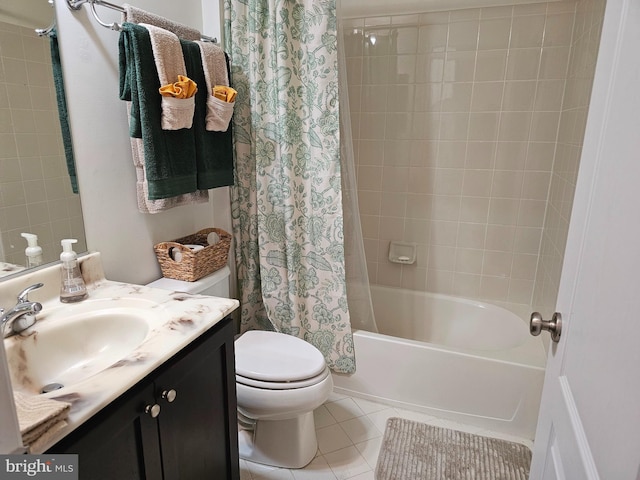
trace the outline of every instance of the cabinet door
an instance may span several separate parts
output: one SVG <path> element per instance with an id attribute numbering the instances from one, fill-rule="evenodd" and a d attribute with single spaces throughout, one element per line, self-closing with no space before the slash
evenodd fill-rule
<path id="1" fill-rule="evenodd" d="M 162 409 L 158 419 L 165 480 L 196 479 L 234 480 L 239 478 L 234 356 L 233 347 L 234 332 L 232 323 L 228 319 L 219 323 L 194 346 L 190 353 L 178 360 L 170 369 L 159 376 L 156 381 L 156 398 Z M 175 394 L 173 401 L 169 402 L 173 394 L 162 393 L 174 390 Z"/>
<path id="2" fill-rule="evenodd" d="M 116 401 L 68 437 L 52 447 L 47 453 L 78 453 L 79 467 L 79 478 L 95 480 L 138 480 L 142 479 L 153 480 L 162 479 L 161 460 L 158 448 L 158 432 L 156 420 L 144 412 L 146 405 L 154 403 L 154 386 L 149 383 L 145 386 L 138 386 Z"/>

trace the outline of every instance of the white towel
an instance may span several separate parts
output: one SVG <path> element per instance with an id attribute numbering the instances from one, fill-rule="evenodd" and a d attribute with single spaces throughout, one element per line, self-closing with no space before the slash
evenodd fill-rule
<path id="1" fill-rule="evenodd" d="M 206 82 L 206 86 L 208 94 L 207 99 L 206 131 L 226 131 L 228 127 L 233 114 L 234 104 L 219 99 L 213 96 L 213 87 L 217 85 L 229 86 L 229 77 L 225 54 L 223 50 L 215 43 L 198 41 L 197 43 L 200 48 L 202 63 Z"/>
<path id="2" fill-rule="evenodd" d="M 179 206 L 193 204 L 206 203 L 209 199 L 208 190 L 202 190 L 163 199 L 154 200 L 150 200 L 148 196 L 148 186 L 146 179 L 144 164 L 144 147 L 142 139 L 136 138 L 130 138 L 133 162 L 136 169 L 136 189 L 138 210 L 142 213 L 146 213 L 155 214 Z M 130 114 L 131 102 L 126 102 L 127 110 L 127 118 L 131 118 Z"/>
<path id="3" fill-rule="evenodd" d="M 149 31 L 155 64 L 161 87 L 178 81 L 178 75 L 187 76 L 186 67 L 180 42 L 178 36 L 171 32 L 150 24 L 139 23 Z M 162 96 L 161 105 L 161 126 L 163 130 L 176 130 L 192 127 L 195 108 L 195 98 L 176 98 Z"/>
<path id="4" fill-rule="evenodd" d="M 14 392 L 14 397 L 19 426 L 22 437 L 23 444 L 31 450 L 36 451 L 42 446 L 47 443 L 48 439 L 52 438 L 56 432 L 67 425 L 66 421 L 71 405 L 70 403 L 60 401 L 51 399 L 37 395 L 27 395 L 20 392 Z"/>

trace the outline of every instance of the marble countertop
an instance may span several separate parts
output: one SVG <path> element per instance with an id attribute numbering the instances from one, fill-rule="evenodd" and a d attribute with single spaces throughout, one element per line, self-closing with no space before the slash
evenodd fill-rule
<path id="1" fill-rule="evenodd" d="M 188 294 L 111 281 L 104 279 L 99 254 L 92 254 L 82 259 L 82 271 L 89 293 L 88 299 L 74 304 L 63 304 L 58 300 L 59 264 L 15 279 L 21 284 L 11 285 L 1 284 L 0 299 L 7 296 L 7 289 L 17 292 L 26 286 L 40 282 L 48 286 L 30 293 L 30 300 L 42 302 L 43 310 L 38 316 L 38 322 L 27 332 L 32 335 L 40 328 L 45 330 L 48 321 L 64 321 L 59 314 L 48 317 L 47 312 L 60 312 L 79 307 L 90 308 L 93 302 L 102 306 L 112 304 L 116 308 L 122 300 L 148 305 L 154 316 L 149 325 L 150 330 L 142 343 L 127 355 L 109 367 L 83 380 L 63 388 L 42 395 L 49 398 L 62 400 L 71 403 L 67 426 L 58 432 L 36 451 L 30 453 L 41 453 L 74 430 L 217 323 L 239 307 L 238 300 Z M 29 365 L 13 365 L 9 361 L 9 369 L 14 377 L 20 375 L 19 385 L 13 385 L 16 390 L 34 395 L 38 392 L 25 390 L 24 385 L 29 385 Z M 24 341 L 24 337 L 19 335 L 5 339 L 5 349 L 10 349 L 12 343 Z"/>
<path id="2" fill-rule="evenodd" d="M 0 278 L 6 276 L 23 271 L 26 268 L 22 266 L 4 262 L 0 262 Z"/>

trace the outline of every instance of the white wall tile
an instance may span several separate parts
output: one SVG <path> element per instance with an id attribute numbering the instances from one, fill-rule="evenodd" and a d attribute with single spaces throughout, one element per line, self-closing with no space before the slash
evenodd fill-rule
<path id="1" fill-rule="evenodd" d="M 356 32 L 349 37 L 349 93 L 358 97 L 351 100 L 358 165 L 359 196 L 370 275 L 375 281 L 400 287 L 472 296 L 498 302 L 531 301 L 535 267 L 542 236 L 546 199 L 556 152 L 555 136 L 567 139 L 559 152 L 559 171 L 575 172 L 579 151 L 569 143 L 583 127 L 585 113 L 576 109 L 561 117 L 563 99 L 579 106 L 590 91 L 574 79 L 569 99 L 565 99 L 565 80 L 575 5 L 568 6 L 547 8 L 547 4 L 509 6 L 404 16 L 352 20 Z M 421 253 L 416 266 L 406 267 L 387 263 L 389 238 L 418 242 Z M 559 217 L 568 214 L 572 189 L 559 176 L 553 196 L 558 205 L 553 214 Z M 376 45 L 366 41 L 363 33 L 378 35 Z M 563 232 L 554 232 L 554 241 L 561 241 Z"/>

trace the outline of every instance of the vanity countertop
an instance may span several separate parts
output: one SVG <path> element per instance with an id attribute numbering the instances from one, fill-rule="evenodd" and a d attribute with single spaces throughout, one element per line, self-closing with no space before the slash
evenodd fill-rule
<path id="1" fill-rule="evenodd" d="M 58 315 L 52 320 L 48 318 L 47 312 L 74 311 L 83 308 L 89 308 L 93 302 L 102 306 L 113 304 L 114 308 L 128 301 L 149 306 L 149 312 L 153 312 L 147 336 L 134 350 L 109 367 L 72 385 L 41 395 L 71 403 L 67 426 L 57 432 L 43 445 L 30 453 L 41 453 L 74 430 L 212 327 L 240 306 L 238 300 L 188 294 L 105 280 L 98 254 L 91 254 L 81 259 L 81 266 L 89 294 L 86 300 L 73 304 L 63 304 L 58 300 L 59 264 L 16 278 L 19 283 L 8 287 L 3 283 L 1 297 L 7 297 L 7 287 L 15 294 L 28 285 L 39 282 L 45 283 L 45 287 L 29 294 L 30 300 L 42 302 L 43 310 L 38 315 L 38 322 L 27 331 L 32 335 L 37 335 L 38 327 L 45 329 L 47 321 L 66 321 Z M 9 364 L 14 379 L 20 369 L 21 382 L 13 388 L 36 396 L 36 391 L 29 391 L 22 386 L 29 385 L 29 364 L 18 366 Z M 5 349 L 11 348 L 11 343 L 24 341 L 20 336 L 5 338 Z"/>

